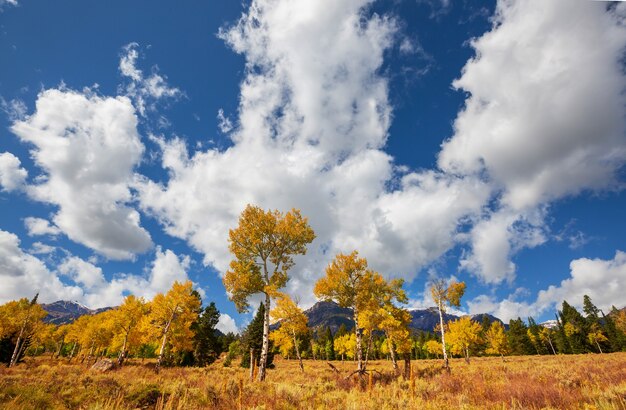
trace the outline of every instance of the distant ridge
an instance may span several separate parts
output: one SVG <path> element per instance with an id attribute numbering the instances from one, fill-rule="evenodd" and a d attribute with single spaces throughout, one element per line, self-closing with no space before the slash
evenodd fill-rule
<path id="1" fill-rule="evenodd" d="M 108 307 L 97 309 L 91 309 L 80 303 L 75 301 L 67 301 L 62 300 L 47 304 L 41 304 L 42 308 L 49 314 L 43 319 L 44 322 L 58 325 L 71 323 L 83 315 L 92 315 L 112 309 L 112 307 Z"/>
<path id="2" fill-rule="evenodd" d="M 334 334 L 343 323 L 349 330 L 353 325 L 352 310 L 347 308 L 343 308 L 334 302 L 320 301 L 304 312 L 308 319 L 308 326 L 315 329 L 324 329 L 328 326 Z M 417 331 L 424 331 L 433 332 L 435 328 L 439 323 L 439 313 L 435 307 L 424 309 L 417 309 L 409 310 L 412 317 L 410 328 Z M 485 315 L 491 322 L 496 321 L 503 323 L 500 319 L 488 314 L 471 315 L 471 319 L 480 323 L 483 321 Z M 444 322 L 458 319 L 459 316 L 448 314 L 444 314 Z"/>

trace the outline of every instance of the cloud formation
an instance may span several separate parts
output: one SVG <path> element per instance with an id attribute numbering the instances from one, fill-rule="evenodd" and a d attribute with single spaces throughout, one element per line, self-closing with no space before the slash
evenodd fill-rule
<path id="1" fill-rule="evenodd" d="M 119 70 L 122 75 L 130 80 L 126 86 L 122 93 L 132 99 L 136 108 L 141 115 L 145 116 L 147 111 L 155 111 L 156 107 L 155 102 L 161 99 L 175 99 L 180 98 L 183 94 L 178 88 L 170 86 L 167 82 L 167 78 L 158 73 L 158 67 L 154 66 L 151 74 L 146 76 L 137 66 L 137 61 L 139 57 L 139 45 L 136 43 L 130 43 L 123 47 L 123 52 L 120 57 Z"/>
<path id="2" fill-rule="evenodd" d="M 21 165 L 20 161 L 16 156 L 9 152 L 0 153 L 0 187 L 2 191 L 9 192 L 22 189 L 25 183 L 28 173 Z"/>
<path id="3" fill-rule="evenodd" d="M 49 235 L 53 236 L 57 235 L 61 232 L 59 228 L 51 224 L 48 220 L 40 218 L 34 217 L 26 217 L 24 220 L 24 224 L 28 232 L 28 236 L 36 236 Z"/>
<path id="4" fill-rule="evenodd" d="M 227 250 L 228 230 L 236 225 L 239 214 L 247 203 L 284 210 L 297 207 L 308 217 L 317 236 L 306 257 L 299 258 L 288 289 L 306 296 L 303 305 L 312 303 L 312 285 L 334 254 L 359 249 L 372 266 L 385 274 L 413 279 L 422 266 L 434 261 L 454 245 L 459 223 L 477 212 L 488 197 L 489 190 L 478 177 L 460 178 L 438 172 L 400 173 L 395 170 L 393 159 L 383 151 L 391 118 L 387 80 L 379 73 L 385 52 L 396 42 L 398 28 L 394 18 L 368 13 L 369 1 L 324 2 L 259 0 L 252 3 L 249 9 L 234 26 L 221 30 L 220 35 L 234 50 L 246 57 L 246 74 L 240 89 L 239 121 L 230 134 L 233 145 L 224 151 L 214 150 L 190 152 L 181 139 L 160 140 L 163 167 L 169 172 L 169 181 L 160 183 L 145 179 L 137 187 L 142 209 L 159 219 L 169 234 L 183 239 L 205 255 L 204 261 L 224 273 L 231 258 Z"/>
<path id="5" fill-rule="evenodd" d="M 93 308 L 119 305 L 128 293 L 151 300 L 157 293 L 168 291 L 174 281 L 184 282 L 189 279 L 187 274 L 190 264 L 189 256 L 180 256 L 168 249 L 157 248 L 149 269 L 144 274 L 131 274 L 117 273 L 109 281 L 105 278 L 102 268 L 73 255 L 66 255 L 55 270 L 50 270 L 45 263 L 33 254 L 47 254 L 54 251 L 52 247 L 38 242 L 34 244 L 30 254 L 21 248 L 19 239 L 15 234 L 0 230 L 0 303 L 38 293 L 42 302 L 50 302 L 58 300 L 74 300 Z M 204 290 L 197 288 L 201 295 L 205 296 Z"/>
<path id="6" fill-rule="evenodd" d="M 530 316 L 538 316 L 554 308 L 559 308 L 563 300 L 582 310 L 584 295 L 588 295 L 596 305 L 607 313 L 613 305 L 620 307 L 624 304 L 624 290 L 626 286 L 626 253 L 618 250 L 613 259 L 606 260 L 599 258 L 594 259 L 582 258 L 574 260 L 570 263 L 570 277 L 565 279 L 558 285 L 552 285 L 545 289 L 538 292 L 534 301 L 528 302 L 521 300 L 528 292 L 523 289 L 519 289 L 503 300 L 499 301 L 495 298 L 487 295 L 482 295 L 468 302 L 469 312 L 473 314 L 488 312 L 505 321 L 519 317 L 526 318 Z"/>
<path id="7" fill-rule="evenodd" d="M 519 247 L 532 247 L 544 241 L 545 222 L 538 216 L 543 206 L 557 199 L 587 190 L 611 189 L 618 185 L 617 173 L 626 160 L 625 85 L 622 56 L 626 43 L 623 7 L 607 12 L 602 4 L 596 2 L 525 1 L 498 1 L 492 30 L 471 42 L 477 55 L 465 65 L 461 76 L 452 86 L 469 94 L 454 124 L 454 135 L 442 145 L 437 164 L 445 172 L 457 175 L 486 175 L 498 201 L 495 211 L 475 226 L 472 235 L 473 252 L 461 265 L 487 282 L 497 283 L 515 275 L 515 266 L 509 259 L 520 235 L 513 225 L 523 222 L 528 225 L 524 229 L 530 240 Z"/>
<path id="8" fill-rule="evenodd" d="M 53 217 L 53 223 L 71 239 L 88 247 L 109 258 L 116 259 L 130 259 L 137 253 L 145 252 L 152 244 L 149 233 L 141 227 L 139 213 L 128 204 L 133 200 L 129 187 L 134 169 L 141 160 L 144 148 L 137 131 L 137 120 L 134 107 L 127 97 L 105 97 L 63 89 L 50 89 L 41 92 L 37 99 L 35 112 L 25 119 L 14 122 L 11 129 L 22 141 L 32 145 L 30 153 L 36 165 L 44 172 L 33 185 L 28 185 L 27 192 L 33 199 L 57 206 L 58 210 Z"/>

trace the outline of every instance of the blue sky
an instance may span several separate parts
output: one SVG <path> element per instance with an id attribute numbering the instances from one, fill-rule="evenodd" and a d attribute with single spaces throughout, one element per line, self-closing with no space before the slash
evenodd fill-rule
<path id="1" fill-rule="evenodd" d="M 406 278 L 412 308 L 430 306 L 426 283 L 435 276 L 467 281 L 462 312 L 489 312 L 505 319 L 518 316 L 551 319 L 563 298 L 578 306 L 586 293 L 602 308 L 625 305 L 626 269 L 624 167 L 626 152 L 624 49 L 626 45 L 626 6 L 586 1 L 346 1 L 158 2 L 0 1 L 0 247 L 0 302 L 41 292 L 41 300 L 73 299 L 92 307 L 116 304 L 129 292 L 149 297 L 168 288 L 173 281 L 189 278 L 224 314 L 220 327 L 226 330 L 245 325 L 251 316 L 238 314 L 226 295 L 219 275 L 228 267 L 227 233 L 247 203 L 280 210 L 300 208 L 318 234 L 305 257 L 298 258 L 287 290 L 305 306 L 315 303 L 311 288 L 335 253 L 356 249 L 384 276 Z"/>

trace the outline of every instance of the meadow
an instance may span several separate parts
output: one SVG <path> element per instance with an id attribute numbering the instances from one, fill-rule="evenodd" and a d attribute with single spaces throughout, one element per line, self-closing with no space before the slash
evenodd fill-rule
<path id="1" fill-rule="evenodd" d="M 544 356 L 507 356 L 504 362 L 498 357 L 473 358 L 469 365 L 461 359 L 451 359 L 451 373 L 444 372 L 440 360 L 412 361 L 413 377 L 408 380 L 393 375 L 391 362 L 387 361 L 371 361 L 367 368 L 373 370 L 372 376 L 345 378 L 356 367 L 352 361 L 333 361 L 339 372 L 334 372 L 325 361 L 305 361 L 305 373 L 299 371 L 297 361 L 276 359 L 276 367 L 269 370 L 266 382 L 249 382 L 249 369 L 237 367 L 224 367 L 221 359 L 207 367 L 165 367 L 157 374 L 153 371 L 154 362 L 129 361 L 124 367 L 102 373 L 90 370 L 88 365 L 41 357 L 28 358 L 15 368 L 0 368 L 0 409 L 237 409 L 439 409 L 452 408 L 475 409 L 626 409 L 626 353 Z"/>

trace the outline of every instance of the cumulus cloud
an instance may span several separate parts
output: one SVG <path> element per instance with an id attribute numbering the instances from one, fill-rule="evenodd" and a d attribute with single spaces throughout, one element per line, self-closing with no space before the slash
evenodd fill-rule
<path id="1" fill-rule="evenodd" d="M 171 287 L 174 281 L 185 282 L 188 278 L 187 272 L 190 262 L 188 255 L 180 257 L 169 249 L 164 251 L 158 246 L 149 271 L 145 274 L 130 274 L 116 273 L 111 280 L 106 280 L 101 268 L 90 262 L 74 256 L 67 257 L 59 266 L 59 272 L 73 281 L 83 292 L 78 300 L 93 308 L 118 305 L 122 302 L 125 295 L 130 294 L 150 300 L 158 293 L 167 292 Z M 206 296 L 201 288 L 196 288 L 202 296 Z"/>
<path id="2" fill-rule="evenodd" d="M 183 94 L 178 88 L 168 85 L 166 77 L 159 74 L 157 66 L 154 66 L 151 74 L 146 76 L 137 66 L 137 61 L 139 57 L 139 45 L 136 43 L 130 43 L 123 48 L 123 53 L 120 58 L 119 69 L 122 75 L 130 80 L 124 91 L 124 93 L 132 99 L 139 112 L 142 116 L 146 115 L 146 111 L 155 111 L 155 101 L 162 99 L 175 99 L 180 98 Z"/>
<path id="3" fill-rule="evenodd" d="M 234 26 L 220 30 L 220 35 L 234 50 L 246 57 L 246 75 L 241 85 L 238 126 L 230 135 L 233 145 L 227 149 L 190 152 L 181 139 L 160 140 L 163 167 L 169 172 L 169 181 L 158 183 L 145 178 L 137 186 L 142 208 L 160 220 L 168 234 L 184 239 L 205 256 L 204 261 L 224 273 L 231 258 L 227 250 L 228 230 L 236 225 L 238 216 L 247 203 L 283 210 L 298 208 L 308 217 L 317 237 L 306 257 L 299 258 L 288 290 L 305 296 L 304 305 L 312 303 L 312 286 L 334 254 L 359 249 L 373 268 L 387 274 L 412 279 L 420 268 L 438 258 L 455 244 L 460 222 L 479 211 L 488 197 L 489 189 L 480 178 L 454 176 L 432 171 L 397 173 L 391 157 L 382 150 L 386 142 L 391 116 L 387 80 L 379 73 L 385 51 L 393 46 L 398 29 L 394 18 L 368 13 L 369 1 L 324 2 L 259 0 L 252 3 L 249 9 Z"/>
<path id="4" fill-rule="evenodd" d="M 545 210 L 541 209 L 523 213 L 511 212 L 508 208 L 491 214 L 488 218 L 476 222 L 469 236 L 473 246 L 472 252 L 464 255 L 460 261 L 460 267 L 474 274 L 485 283 L 498 284 L 505 280 L 512 284 L 515 277 L 516 267 L 511 258 L 517 251 L 523 248 L 531 248 L 542 244 L 547 241 L 548 236 L 544 224 Z"/>
<path id="5" fill-rule="evenodd" d="M 239 329 L 236 324 L 235 320 L 228 314 L 221 313 L 218 324 L 217 323 L 216 328 L 225 334 L 230 333 L 235 333 L 235 334 L 239 333 Z"/>
<path id="6" fill-rule="evenodd" d="M 41 260 L 23 251 L 20 246 L 20 241 L 15 234 L 0 230 L 0 283 L 0 303 L 24 297 L 31 297 L 39 293 L 41 302 L 50 302 L 61 299 L 70 300 L 78 300 L 82 294 L 82 290 L 76 286 L 68 286 L 62 283 L 55 273 L 51 272 Z"/>
<path id="7" fill-rule="evenodd" d="M 480 295 L 467 303 L 471 314 L 489 312 L 506 321 L 513 318 L 522 317 L 536 316 L 559 308 L 563 300 L 582 310 L 584 295 L 588 295 L 597 306 L 606 312 L 610 311 L 611 306 L 623 307 L 625 302 L 623 291 L 626 287 L 626 253 L 618 250 L 613 259 L 606 260 L 598 258 L 594 259 L 582 258 L 571 261 L 570 266 L 570 276 L 562 281 L 559 285 L 552 285 L 545 289 L 539 291 L 535 300 L 530 303 L 521 299 L 528 294 L 526 289 L 520 289 L 501 301 L 491 295 Z"/>
<path id="8" fill-rule="evenodd" d="M 31 248 L 28 253 L 35 255 L 40 254 L 50 254 L 56 251 L 56 247 L 51 246 L 45 244 L 41 242 L 34 242 L 31 247 Z"/>
<path id="9" fill-rule="evenodd" d="M 57 235 L 61 232 L 59 228 L 51 224 L 48 220 L 40 218 L 34 217 L 26 217 L 24 220 L 24 224 L 28 232 L 28 235 L 31 236 L 52 235 L 53 236 Z"/>
<path id="10" fill-rule="evenodd" d="M 539 2 L 525 1 L 499 1 L 492 29 L 471 43 L 477 55 L 465 65 L 462 76 L 453 83 L 454 87 L 469 93 L 464 109 L 458 114 L 454 124 L 454 135 L 444 143 L 438 158 L 439 167 L 445 172 L 457 175 L 484 175 L 491 183 L 498 201 L 496 214 L 476 225 L 472 234 L 473 254 L 465 260 L 465 266 L 490 283 L 513 276 L 515 268 L 509 259 L 516 235 L 511 235 L 511 222 L 525 218 L 525 214 L 557 199 L 587 190 L 611 189 L 617 185 L 617 172 L 626 160 L 625 81 L 621 60 L 626 42 L 626 27 L 623 16 L 617 11 L 607 12 L 603 4 L 596 2 L 567 2 L 559 1 Z M 541 242 L 541 226 L 534 226 L 536 239 L 530 239 L 530 247 Z"/>
<path id="11" fill-rule="evenodd" d="M 587 295 L 602 309 L 608 312 L 612 305 L 623 307 L 626 302 L 624 295 L 624 289 L 626 289 L 626 253 L 618 250 L 613 259 L 605 260 L 598 258 L 594 259 L 582 258 L 574 260 L 570 263 L 570 277 L 564 280 L 557 286 L 550 286 L 545 290 L 538 292 L 537 303 L 540 308 L 566 300 L 571 304 L 578 307 L 582 307 L 583 296 Z"/>
<path id="12" fill-rule="evenodd" d="M 21 249 L 18 237 L 12 233 L 0 230 L 0 293 L 0 303 L 39 293 L 41 302 L 50 302 L 58 300 L 75 300 L 93 308 L 119 305 L 128 293 L 151 300 L 158 292 L 165 292 L 170 289 L 174 281 L 184 282 L 189 279 L 187 274 L 190 264 L 190 257 L 176 255 L 173 251 L 157 248 L 152 262 L 148 271 L 142 274 L 131 274 L 117 273 L 108 281 L 102 269 L 91 262 L 72 255 L 66 256 L 58 265 L 55 271 L 49 269 L 43 261 L 33 255 L 52 253 L 56 248 L 37 242 L 33 245 L 30 254 Z M 202 297 L 206 296 L 204 290 L 196 287 Z"/>
<path id="13" fill-rule="evenodd" d="M 25 183 L 28 173 L 25 169 L 21 167 L 21 162 L 16 156 L 8 152 L 0 153 L 0 186 L 2 191 L 9 192 L 22 189 Z"/>
<path id="14" fill-rule="evenodd" d="M 32 144 L 31 155 L 35 163 L 44 173 L 35 184 L 28 187 L 28 194 L 36 200 L 58 206 L 58 210 L 53 217 L 53 223 L 71 239 L 113 259 L 127 259 L 150 248 L 152 242 L 149 233 L 140 226 L 140 217 L 138 212 L 128 205 L 133 199 L 128 185 L 133 178 L 133 170 L 140 162 L 144 149 L 137 131 L 137 121 L 134 108 L 127 97 L 105 97 L 63 89 L 49 89 L 40 93 L 37 99 L 35 112 L 24 120 L 14 122 L 11 129 L 22 141 Z"/>

